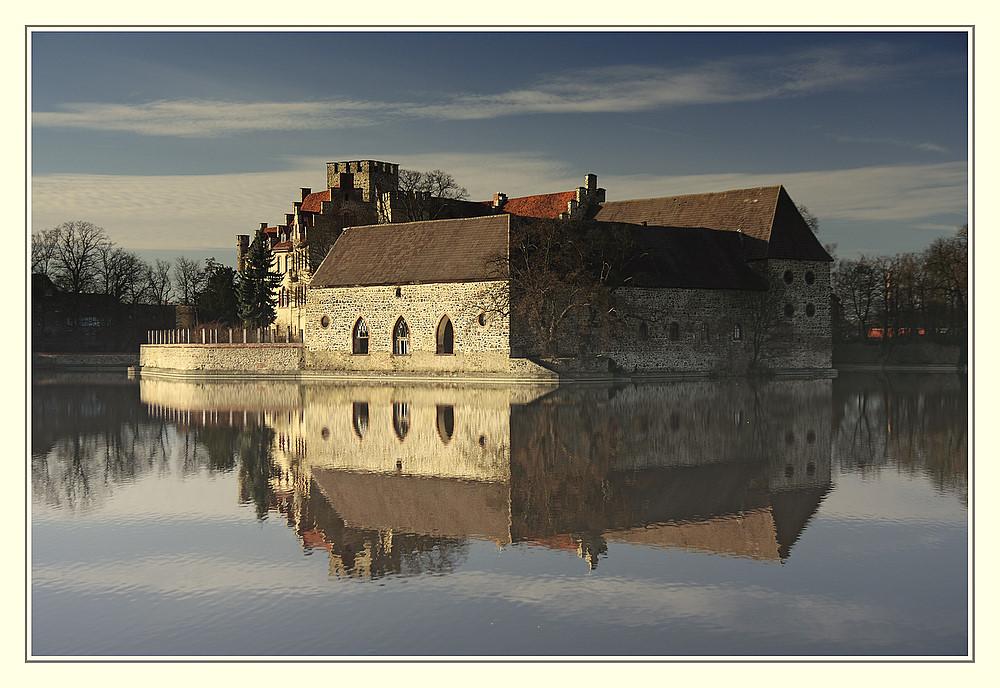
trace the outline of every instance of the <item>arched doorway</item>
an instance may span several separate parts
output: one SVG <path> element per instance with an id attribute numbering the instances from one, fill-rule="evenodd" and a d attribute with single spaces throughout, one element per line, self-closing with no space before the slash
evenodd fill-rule
<path id="1" fill-rule="evenodd" d="M 447 314 L 445 314 L 438 325 L 436 339 L 437 344 L 436 349 L 436 354 L 454 354 L 454 335 L 453 326 L 451 321 Z"/>

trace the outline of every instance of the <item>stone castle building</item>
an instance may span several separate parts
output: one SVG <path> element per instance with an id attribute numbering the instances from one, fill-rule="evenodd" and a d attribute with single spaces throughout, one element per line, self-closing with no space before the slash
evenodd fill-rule
<path id="1" fill-rule="evenodd" d="M 782 186 L 649 199 L 610 201 L 592 173 L 577 190 L 510 199 L 498 192 L 491 201 L 470 202 L 400 193 L 398 165 L 376 161 L 328 163 L 328 190 L 317 193 L 305 188 L 282 226 L 260 226 L 272 245 L 276 269 L 283 277 L 278 296 L 279 325 L 303 332 L 305 368 L 362 372 L 510 375 L 542 355 L 578 369 L 643 373 L 741 371 L 753 366 L 831 375 L 830 258 Z M 542 339 L 537 325 L 525 320 L 509 268 L 518 257 L 519 239 L 550 231 L 552 222 L 570 222 L 582 232 L 606 232 L 635 248 L 621 287 L 614 292 L 620 317 L 613 330 L 595 333 L 580 308 L 560 324 L 556 351 Z M 250 237 L 239 238 L 241 256 Z"/>

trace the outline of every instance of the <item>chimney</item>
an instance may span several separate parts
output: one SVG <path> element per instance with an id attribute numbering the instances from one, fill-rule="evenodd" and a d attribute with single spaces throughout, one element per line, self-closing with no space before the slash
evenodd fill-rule
<path id="1" fill-rule="evenodd" d="M 304 201 L 307 196 L 311 194 L 311 188 L 303 187 L 300 189 L 301 195 L 301 201 Z"/>
<path id="2" fill-rule="evenodd" d="M 597 174 L 588 173 L 585 177 L 585 187 L 588 192 L 592 192 L 596 191 L 597 187 Z"/>
<path id="3" fill-rule="evenodd" d="M 501 192 L 494 193 L 493 202 L 493 209 L 501 209 L 508 199 L 507 195 Z"/>

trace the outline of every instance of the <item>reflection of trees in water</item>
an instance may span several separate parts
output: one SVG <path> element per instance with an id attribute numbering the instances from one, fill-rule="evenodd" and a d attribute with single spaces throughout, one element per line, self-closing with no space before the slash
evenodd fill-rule
<path id="1" fill-rule="evenodd" d="M 149 423 L 142 412 L 136 385 L 120 384 L 88 385 L 43 384 L 34 386 L 32 392 L 32 497 L 41 503 L 68 509 L 85 509 L 103 500 L 117 484 L 132 481 L 161 467 L 166 457 L 163 423 Z"/>
<path id="2" fill-rule="evenodd" d="M 263 519 L 275 501 L 273 481 L 281 475 L 281 471 L 275 466 L 273 454 L 274 430 L 267 426 L 251 425 L 241 429 L 239 437 L 239 464 L 240 503 L 253 502 L 258 519 Z"/>
<path id="3" fill-rule="evenodd" d="M 240 430 L 233 428 L 192 427 L 151 416 L 140 401 L 138 385 L 130 381 L 111 382 L 94 375 L 96 382 L 88 384 L 86 376 L 76 376 L 75 384 L 46 383 L 34 385 L 32 391 L 32 440 L 31 475 L 33 499 L 38 503 L 73 510 L 90 508 L 108 498 L 117 485 L 133 482 L 149 475 L 192 474 L 204 469 L 225 471 L 234 468 L 234 439 Z"/>
<path id="4" fill-rule="evenodd" d="M 834 410 L 837 433 L 835 451 L 841 470 L 847 472 L 875 473 L 890 467 L 902 472 L 927 475 L 938 490 L 954 493 L 967 505 L 968 495 L 967 378 L 963 375 L 856 375 L 844 374 L 834 384 Z"/>

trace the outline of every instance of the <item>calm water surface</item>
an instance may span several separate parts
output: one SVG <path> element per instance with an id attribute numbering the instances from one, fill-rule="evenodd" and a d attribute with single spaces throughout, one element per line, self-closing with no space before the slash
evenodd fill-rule
<path id="1" fill-rule="evenodd" d="M 32 397 L 30 643 L 33 656 L 263 656 L 269 657 L 556 656 L 965 656 L 968 652 L 968 483 L 966 378 L 950 375 L 844 376 L 834 381 L 642 384 L 548 387 L 199 383 L 150 379 L 129 382 L 124 374 L 34 375 Z"/>

